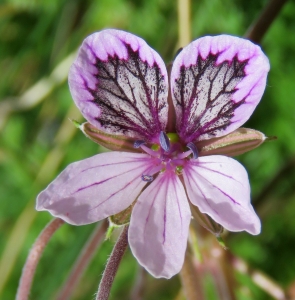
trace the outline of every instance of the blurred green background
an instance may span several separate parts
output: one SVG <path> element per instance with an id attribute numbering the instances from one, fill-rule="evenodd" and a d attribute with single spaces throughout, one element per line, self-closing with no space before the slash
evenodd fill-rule
<path id="1" fill-rule="evenodd" d="M 42 0 L 2 0 L 0 6 L 0 128 L 1 132 L 0 143 L 0 298 L 5 300 L 14 299 L 23 264 L 31 246 L 43 227 L 52 219 L 47 212 L 34 212 L 35 196 L 69 163 L 91 156 L 101 151 L 100 147 L 83 136 L 67 118 L 82 119 L 79 113 L 73 106 L 66 79 L 69 66 L 82 40 L 91 33 L 106 28 L 117 28 L 129 31 L 142 37 L 168 62 L 173 58 L 178 46 L 178 21 L 177 2 L 164 0 Z M 261 102 L 246 126 L 263 132 L 268 136 L 277 136 L 278 140 L 264 144 L 260 148 L 236 158 L 248 169 L 251 183 L 253 203 L 262 221 L 262 234 L 254 237 L 244 233 L 229 234 L 225 241 L 233 253 L 247 262 L 252 268 L 259 269 L 285 289 L 295 283 L 295 36 L 295 1 L 288 1 L 262 40 L 261 46 L 270 60 L 271 68 L 266 91 Z M 56 233 L 45 251 L 37 271 L 30 299 L 53 299 L 85 241 L 96 224 L 79 227 L 65 225 Z M 263 0 L 200 0 L 191 2 L 191 22 L 192 38 L 223 33 L 243 36 L 250 25 L 269 1 Z M 96 254 L 93 262 L 74 293 L 73 299 L 93 299 L 106 260 L 114 243 L 113 239 L 104 243 Z M 128 250 L 119 270 L 110 299 L 130 299 L 130 294 L 138 269 L 136 261 Z M 157 280 L 147 276 L 145 299 L 176 299 L 181 283 L 176 275 L 172 280 Z M 274 299 L 253 283 L 250 277 L 236 273 L 240 288 L 236 289 L 237 299 Z M 208 299 L 216 299 L 208 293 Z"/>

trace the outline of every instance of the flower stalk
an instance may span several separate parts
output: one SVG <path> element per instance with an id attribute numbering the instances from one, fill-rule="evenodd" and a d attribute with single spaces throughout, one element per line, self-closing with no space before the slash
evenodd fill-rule
<path id="1" fill-rule="evenodd" d="M 42 254 L 46 246 L 53 235 L 56 231 L 64 222 L 63 220 L 56 218 L 51 221 L 45 228 L 38 237 L 36 241 L 31 249 L 23 269 L 22 272 L 16 297 L 16 300 L 25 300 L 29 299 L 29 295 L 31 288 L 36 268 L 38 264 Z"/>
<path id="2" fill-rule="evenodd" d="M 95 252 L 100 245 L 107 230 L 108 226 L 108 222 L 109 221 L 105 220 L 97 225 L 89 239 L 83 248 L 72 269 L 69 276 L 64 284 L 61 289 L 56 299 L 59 300 L 65 300 L 69 299 L 74 289 L 77 285 L 84 272 L 88 266 L 92 259 Z"/>
<path id="3" fill-rule="evenodd" d="M 128 245 L 128 227 L 130 226 L 125 226 L 122 231 L 115 245 L 108 261 L 100 282 L 97 295 L 95 300 L 107 300 L 109 296 L 112 285 L 116 274 L 120 263 L 123 256 Z"/>

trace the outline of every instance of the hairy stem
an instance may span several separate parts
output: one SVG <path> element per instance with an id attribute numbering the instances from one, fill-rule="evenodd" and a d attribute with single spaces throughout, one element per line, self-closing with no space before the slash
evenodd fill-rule
<path id="1" fill-rule="evenodd" d="M 65 222 L 62 220 L 57 218 L 52 220 L 45 228 L 38 237 L 35 242 L 31 249 L 23 269 L 22 272 L 16 297 L 16 300 L 24 300 L 28 299 L 32 284 L 36 268 L 43 252 L 50 239 L 58 228 Z"/>
<path id="2" fill-rule="evenodd" d="M 59 300 L 65 300 L 69 299 L 73 291 L 77 285 L 85 270 L 88 266 L 92 259 L 95 252 L 102 241 L 106 231 L 108 227 L 108 222 L 109 221 L 105 220 L 98 224 L 93 231 L 87 242 L 83 248 L 72 269 L 69 276 L 66 281 L 63 285 L 56 299 Z"/>
<path id="3" fill-rule="evenodd" d="M 245 35 L 245 37 L 249 39 L 255 43 L 260 43 L 263 37 L 279 13 L 283 6 L 287 1 L 288 0 L 270 0 L 270 1 L 263 11 L 262 11 L 260 15 L 251 25 L 247 31 Z"/>
<path id="4" fill-rule="evenodd" d="M 123 228 L 123 229 L 115 245 L 108 261 L 100 282 L 97 295 L 95 300 L 107 300 L 109 296 L 112 285 L 116 274 L 121 260 L 123 256 L 128 245 L 128 225 Z"/>

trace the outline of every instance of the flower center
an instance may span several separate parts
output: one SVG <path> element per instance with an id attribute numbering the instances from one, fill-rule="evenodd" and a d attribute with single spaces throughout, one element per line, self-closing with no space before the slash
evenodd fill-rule
<path id="1" fill-rule="evenodd" d="M 150 155 L 154 162 L 154 167 L 149 174 L 142 174 L 142 180 L 149 182 L 153 180 L 153 175 L 159 172 L 172 171 L 179 175 L 180 175 L 185 164 L 188 159 L 198 159 L 198 152 L 197 148 L 194 143 L 188 143 L 187 146 L 188 149 L 185 149 L 179 141 L 180 139 L 176 133 L 167 133 L 161 132 L 159 136 L 159 144 L 154 144 L 150 147 L 146 146 L 144 141 L 137 141 L 133 144 L 135 148 L 141 148 L 145 152 Z"/>

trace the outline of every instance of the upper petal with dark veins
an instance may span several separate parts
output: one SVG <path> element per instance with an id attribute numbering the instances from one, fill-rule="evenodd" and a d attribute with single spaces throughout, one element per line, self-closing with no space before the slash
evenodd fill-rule
<path id="1" fill-rule="evenodd" d="M 69 77 L 69 85 L 73 99 L 85 118 L 96 127 L 109 133 L 116 134 L 121 134 L 140 139 L 151 140 L 157 140 L 159 133 L 165 129 L 167 121 L 168 107 L 167 101 L 168 89 L 168 83 L 166 67 L 160 56 L 139 37 L 123 31 L 109 29 L 90 35 L 84 40 L 77 57 L 70 70 Z"/>
<path id="2" fill-rule="evenodd" d="M 176 112 L 176 130 L 184 142 L 198 141 L 222 136 L 231 132 L 246 122 L 259 102 L 265 89 L 267 74 L 269 70 L 269 64 L 268 60 L 259 47 L 247 40 L 227 35 L 222 35 L 213 37 L 208 36 L 196 40 L 183 49 L 174 61 L 171 73 L 171 85 L 173 101 Z"/>

